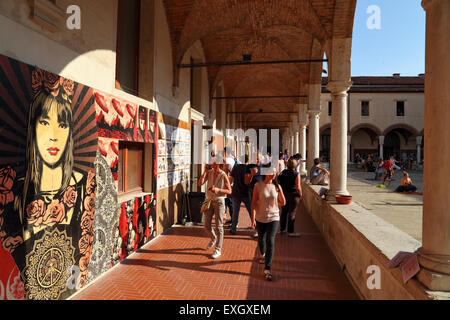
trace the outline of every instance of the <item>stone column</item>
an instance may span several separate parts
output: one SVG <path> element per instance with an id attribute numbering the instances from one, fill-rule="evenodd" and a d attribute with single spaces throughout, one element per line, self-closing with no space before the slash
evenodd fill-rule
<path id="1" fill-rule="evenodd" d="M 424 148 L 423 201 L 423 219 L 422 246 L 419 250 L 419 262 L 422 268 L 418 275 L 419 280 L 427 287 L 432 290 L 445 291 L 450 291 L 450 200 L 448 188 L 450 173 L 450 161 L 434 161 L 437 153 L 440 159 L 450 159 L 449 139 L 450 131 L 450 73 L 450 0 L 423 0 L 422 5 L 426 12 L 425 96 L 424 135 L 427 141 Z"/>
<path id="2" fill-rule="evenodd" d="M 298 125 L 295 132 L 294 145 L 294 154 L 300 153 L 299 152 L 299 136 Z"/>
<path id="3" fill-rule="evenodd" d="M 328 194 L 330 198 L 336 195 L 348 195 L 347 186 L 347 135 L 348 131 L 347 114 L 348 112 L 347 107 L 347 92 L 352 83 L 349 81 L 330 81 L 327 86 L 327 89 L 331 92 L 333 109 L 332 115 L 331 132 L 330 181 L 330 188 Z"/>
<path id="4" fill-rule="evenodd" d="M 289 156 L 293 156 L 294 154 L 294 147 L 295 141 L 295 137 L 291 132 L 291 142 L 290 146 L 291 146 L 289 153 Z"/>
<path id="5" fill-rule="evenodd" d="M 384 159 L 384 140 L 385 136 L 380 135 L 379 138 L 379 157 L 382 159 Z"/>
<path id="6" fill-rule="evenodd" d="M 351 163 L 351 135 L 348 135 L 347 138 L 347 159 L 348 163 Z"/>
<path id="7" fill-rule="evenodd" d="M 419 165 L 421 160 L 421 150 L 422 138 L 424 137 L 420 136 L 418 136 L 416 137 L 417 151 L 417 165 Z"/>
<path id="8" fill-rule="evenodd" d="M 320 148 L 319 143 L 320 136 L 319 129 L 320 110 L 308 110 L 309 118 L 308 142 L 308 155 L 307 164 L 308 176 L 310 170 L 314 164 L 314 159 L 319 157 Z"/>
<path id="9" fill-rule="evenodd" d="M 297 115 L 293 115 L 295 116 L 291 116 L 293 133 L 294 138 L 294 142 L 293 155 L 298 153 L 299 151 L 299 130 L 298 119 Z"/>
<path id="10" fill-rule="evenodd" d="M 300 135 L 299 142 L 299 152 L 301 155 L 303 160 L 305 160 L 306 156 L 306 124 L 300 124 L 299 127 L 299 137 Z M 306 169 L 306 163 L 304 162 L 302 162 L 300 167 L 301 171 L 305 171 Z"/>
<path id="11" fill-rule="evenodd" d="M 303 160 L 307 159 L 306 158 L 306 145 L 307 147 L 306 138 L 306 128 L 308 121 L 308 115 L 307 113 L 308 105 L 304 103 L 298 105 L 298 113 L 299 135 L 299 152 L 301 155 Z M 305 162 L 301 162 L 300 167 L 301 172 L 305 172 L 306 170 L 306 164 Z"/>

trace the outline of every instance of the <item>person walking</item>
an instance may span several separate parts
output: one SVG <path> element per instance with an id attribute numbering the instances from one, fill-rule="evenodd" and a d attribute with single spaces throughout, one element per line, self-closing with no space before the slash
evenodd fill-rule
<path id="1" fill-rule="evenodd" d="M 286 232 L 286 223 L 287 227 L 288 236 L 293 237 L 299 237 L 300 233 L 294 232 L 294 228 L 296 213 L 299 204 L 302 196 L 301 180 L 301 176 L 296 170 L 298 163 L 296 159 L 291 158 L 288 162 L 287 167 L 278 177 L 278 182 L 281 187 L 286 200 L 286 205 L 282 208 L 281 212 L 280 223 L 280 233 L 282 234 Z"/>
<path id="2" fill-rule="evenodd" d="M 249 187 L 249 193 L 250 203 L 252 202 L 253 192 L 254 187 L 256 183 L 261 181 L 263 180 L 263 176 L 261 174 L 262 163 L 261 162 L 261 153 L 257 151 L 256 158 L 256 164 L 248 164 L 247 167 L 245 177 L 245 182 Z M 258 232 L 256 231 L 253 236 L 253 237 L 257 238 L 258 236 Z"/>
<path id="3" fill-rule="evenodd" d="M 210 250 L 215 244 L 216 246 L 211 258 L 215 259 L 221 256 L 221 251 L 224 235 L 223 225 L 225 213 L 225 196 L 231 193 L 231 187 L 227 176 L 224 171 L 220 169 L 220 167 L 215 158 L 212 158 L 212 166 L 205 165 L 205 170 L 199 179 L 198 184 L 200 188 L 207 181 L 206 201 L 210 201 L 210 207 L 204 213 L 205 230 L 211 238 L 211 240 L 206 249 Z M 212 219 L 215 215 L 216 233 L 212 227 Z"/>
<path id="4" fill-rule="evenodd" d="M 277 174 L 281 174 L 282 171 L 286 168 L 284 160 L 284 155 L 283 153 L 279 153 L 279 157 L 278 164 Z"/>
<path id="5" fill-rule="evenodd" d="M 272 279 L 271 267 L 274 254 L 275 237 L 279 226 L 279 207 L 283 207 L 286 203 L 282 190 L 277 183 L 275 179 L 276 175 L 276 168 L 269 168 L 270 171 L 267 175 L 263 176 L 263 180 L 256 183 L 253 189 L 252 205 L 251 209 L 252 215 L 252 228 L 256 228 L 258 235 L 258 245 L 260 252 L 259 262 L 264 264 L 264 275 L 267 280 L 271 281 Z"/>
<path id="6" fill-rule="evenodd" d="M 391 156 L 388 160 L 384 161 L 382 166 L 383 166 L 384 173 L 382 183 L 384 186 L 387 180 L 388 181 L 388 185 L 389 187 L 393 176 L 394 170 L 393 168 L 394 164 L 393 157 Z"/>
<path id="7" fill-rule="evenodd" d="M 251 218 L 251 204 L 249 194 L 249 189 L 247 183 L 245 183 L 245 178 L 247 167 L 249 160 L 248 155 L 245 155 L 245 164 L 235 164 L 230 174 L 230 183 L 232 183 L 232 188 L 231 197 L 233 205 L 234 211 L 233 209 L 232 221 L 230 231 L 231 234 L 236 234 L 239 221 L 239 216 L 241 203 L 245 203 L 244 204 Z"/>
<path id="8" fill-rule="evenodd" d="M 374 180 L 377 180 L 381 178 L 383 169 L 383 159 L 381 158 L 380 157 L 375 168 L 375 173 Z"/>

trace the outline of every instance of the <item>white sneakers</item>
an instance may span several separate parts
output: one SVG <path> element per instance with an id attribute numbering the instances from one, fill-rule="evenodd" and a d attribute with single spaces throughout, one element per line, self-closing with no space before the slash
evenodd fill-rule
<path id="1" fill-rule="evenodd" d="M 216 248 L 213 253 L 211 257 L 214 259 L 215 259 L 221 256 L 221 250 Z M 212 248 L 216 243 L 217 239 L 214 239 L 213 241 L 212 239 L 206 248 L 206 250 L 208 250 Z"/>
<path id="2" fill-rule="evenodd" d="M 215 250 L 211 257 L 214 259 L 215 259 L 221 256 L 221 251 L 217 249 L 215 249 Z"/>

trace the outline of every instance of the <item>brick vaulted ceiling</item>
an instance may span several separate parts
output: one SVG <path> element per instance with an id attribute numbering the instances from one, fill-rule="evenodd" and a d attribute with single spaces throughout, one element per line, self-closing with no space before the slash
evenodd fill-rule
<path id="1" fill-rule="evenodd" d="M 267 61 L 313 59 L 323 59 L 326 42 L 332 38 L 351 38 L 356 0 L 164 0 L 165 8 L 170 30 L 173 52 L 175 86 L 178 81 L 178 70 L 176 66 L 181 62 L 185 53 L 199 39 L 204 50 L 206 62 L 241 61 L 243 54 L 252 54 L 252 61 Z M 211 98 L 218 84 L 223 83 L 225 96 L 249 96 L 298 95 L 308 93 L 307 87 L 309 83 L 321 83 L 322 64 L 317 62 L 297 64 L 273 64 L 238 66 L 208 66 L 208 76 Z M 236 111 L 257 111 L 261 108 L 265 111 L 297 111 L 296 105 L 302 102 L 299 98 L 282 99 L 247 99 L 235 100 Z M 289 121 L 289 114 L 245 114 L 244 119 L 276 121 Z"/>

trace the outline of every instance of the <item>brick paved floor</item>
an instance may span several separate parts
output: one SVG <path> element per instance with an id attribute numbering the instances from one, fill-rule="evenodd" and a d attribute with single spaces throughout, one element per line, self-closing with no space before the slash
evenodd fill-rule
<path id="1" fill-rule="evenodd" d="M 301 238 L 291 238 L 277 233 L 274 259 L 272 267 L 273 282 L 266 281 L 263 276 L 263 266 L 255 260 L 258 255 L 257 241 L 252 237 L 253 231 L 248 228 L 250 220 L 247 212 L 242 206 L 240 216 L 240 227 L 236 235 L 231 235 L 226 228 L 221 257 L 215 260 L 210 258 L 212 251 L 204 251 L 209 241 L 201 225 L 188 227 L 176 226 L 146 245 L 71 298 L 78 300 L 167 300 L 274 300 L 327 299 L 359 299 L 350 285 L 314 224 L 309 215 L 298 213 L 296 221 L 296 231 L 302 233 Z"/>

